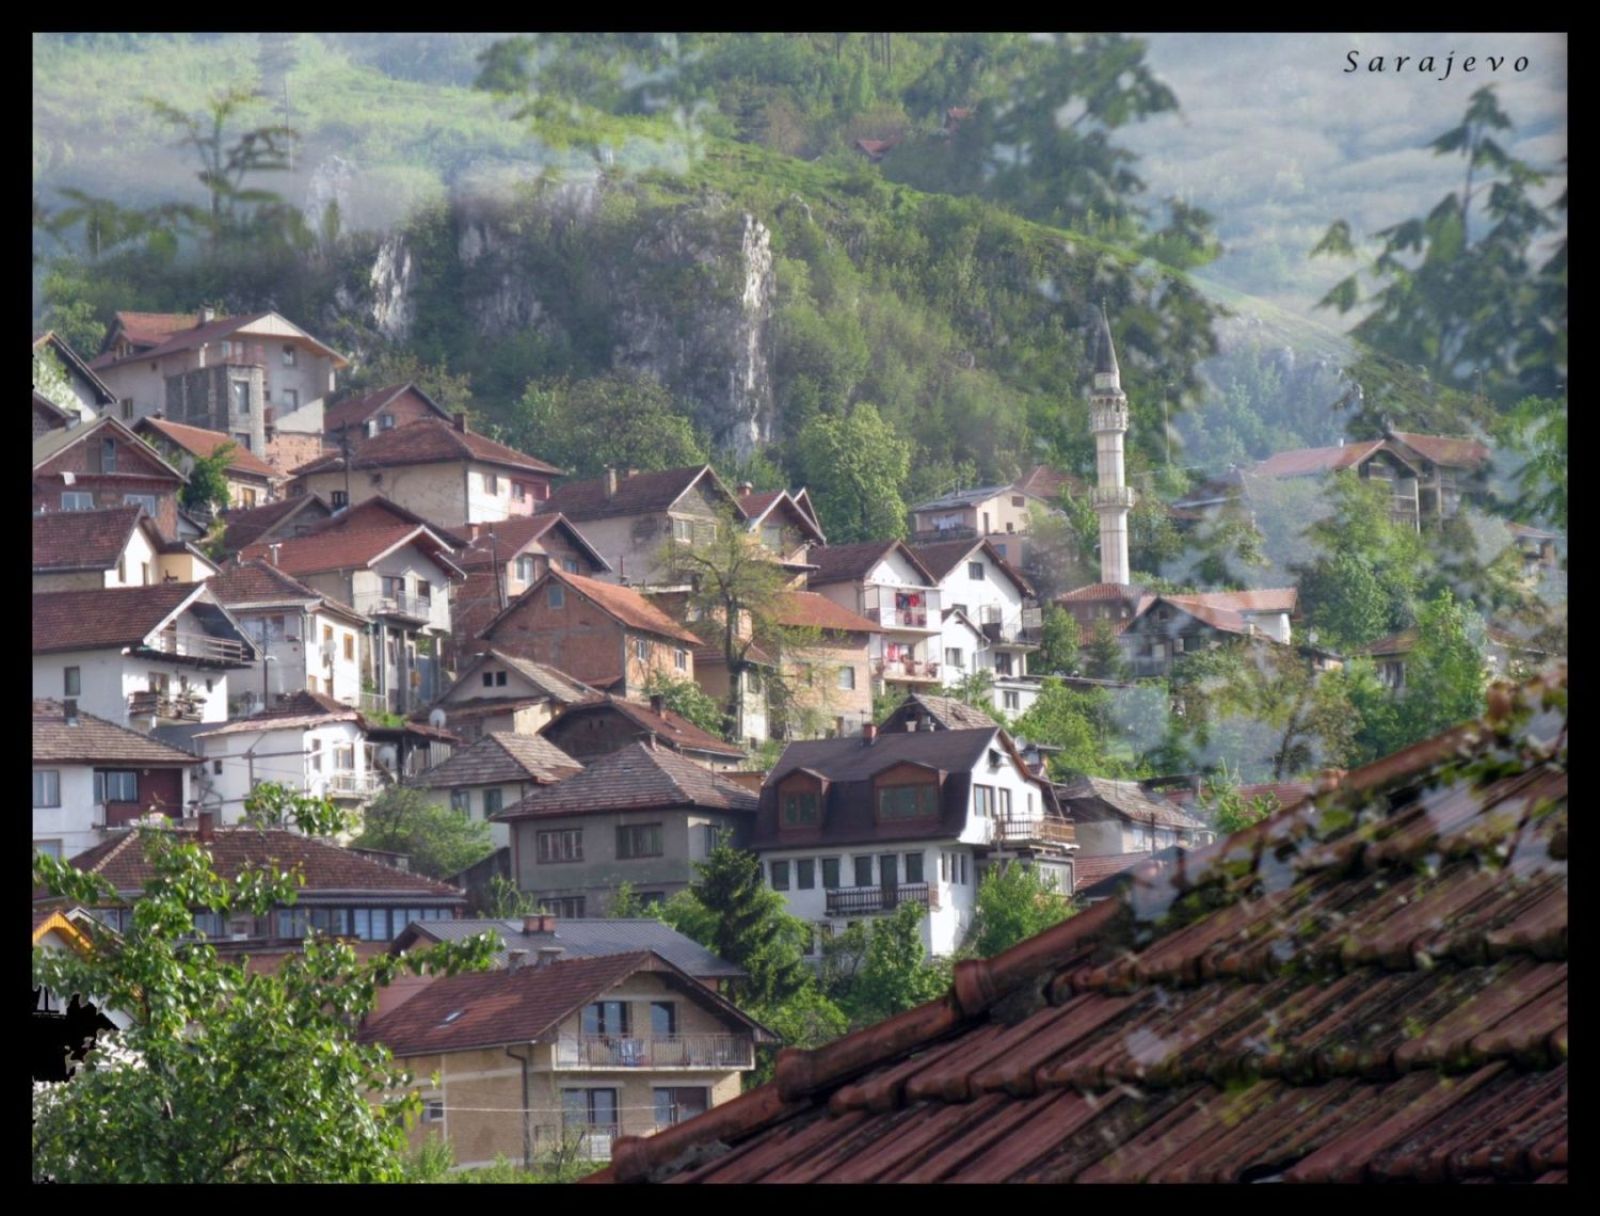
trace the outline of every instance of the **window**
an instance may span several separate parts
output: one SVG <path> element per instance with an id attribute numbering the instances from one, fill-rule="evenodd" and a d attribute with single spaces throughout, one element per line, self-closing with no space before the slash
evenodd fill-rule
<path id="1" fill-rule="evenodd" d="M 909 884 L 917 884 L 924 882 L 924 855 L 920 853 L 906 853 L 904 857 L 905 881 Z"/>
<path id="2" fill-rule="evenodd" d="M 577 861 L 583 861 L 583 834 L 581 828 L 567 830 L 543 831 L 537 833 L 537 849 L 539 862 L 543 864 Z"/>
<path id="3" fill-rule="evenodd" d="M 663 852 L 662 824 L 649 824 L 617 827 L 617 859 L 633 859 L 662 856 Z"/>
<path id="4" fill-rule="evenodd" d="M 212 771 L 214 775 L 221 775 L 223 771 L 223 759 L 217 758 L 212 761 Z"/>
<path id="5" fill-rule="evenodd" d="M 783 546 L 782 525 L 768 524 L 762 527 L 762 542 L 768 548 L 775 551 L 781 551 Z"/>
<path id="6" fill-rule="evenodd" d="M 562 569 L 569 573 L 576 574 L 580 573 L 579 562 L 573 558 L 562 558 Z"/>
<path id="7" fill-rule="evenodd" d="M 323 740 L 315 737 L 311 740 L 309 756 L 312 770 L 316 772 L 321 772 L 323 759 L 322 754 Z"/>
<path id="8" fill-rule="evenodd" d="M 585 897 L 563 897 L 547 898 L 540 901 L 540 911 L 562 918 L 581 919 L 585 916 Z"/>
<path id="9" fill-rule="evenodd" d="M 816 864 L 814 859 L 801 859 L 796 862 L 796 888 L 802 890 L 815 889 L 815 874 Z"/>
<path id="10" fill-rule="evenodd" d="M 998 813 L 1003 818 L 1010 818 L 1012 805 L 1012 790 L 1000 788 L 996 790 L 997 798 Z"/>
<path id="11" fill-rule="evenodd" d="M 322 625 L 322 642 L 329 643 L 334 640 L 334 631 L 332 627 L 328 625 Z"/>
<path id="12" fill-rule="evenodd" d="M 62 859 L 62 842 L 58 839 L 52 840 L 37 840 L 32 843 L 35 852 L 49 856 L 58 860 Z M 98 909 L 94 914 L 97 919 L 102 919 Z"/>
<path id="13" fill-rule="evenodd" d="M 100 472 L 105 473 L 114 473 L 117 469 L 117 445 L 115 440 L 110 438 L 101 439 L 100 449 L 101 453 L 100 459 L 101 463 Z"/>
<path id="14" fill-rule="evenodd" d="M 841 868 L 841 859 L 837 857 L 822 858 L 822 876 L 824 889 L 836 889 L 840 888 Z"/>
<path id="15" fill-rule="evenodd" d="M 64 680 L 64 696 L 69 697 L 81 697 L 81 669 L 77 666 L 65 667 L 63 672 Z"/>
<path id="16" fill-rule="evenodd" d="M 815 825 L 818 821 L 818 794 L 814 791 L 796 791 L 783 794 L 783 826 Z"/>
<path id="17" fill-rule="evenodd" d="M 155 495 L 132 494 L 124 494 L 123 499 L 124 505 L 138 505 L 149 515 L 154 516 L 157 511 L 157 499 Z"/>
<path id="18" fill-rule="evenodd" d="M 1020 693 L 1012 691 L 1007 691 L 1003 693 L 1003 708 L 1008 711 L 1016 711 L 1020 709 Z"/>
<path id="19" fill-rule="evenodd" d="M 955 855 L 954 861 L 955 861 L 959 876 L 957 880 L 961 885 L 967 885 L 969 880 L 968 863 L 968 857 L 965 853 Z"/>
<path id="20" fill-rule="evenodd" d="M 348 772 L 355 769 L 355 749 L 353 744 L 346 745 L 337 745 L 333 748 L 335 769 Z"/>
<path id="21" fill-rule="evenodd" d="M 66 511 L 89 511 L 94 509 L 94 499 L 92 493 L 84 491 L 68 491 L 61 494 L 61 510 Z"/>
<path id="22" fill-rule="evenodd" d="M 676 1003 L 669 1001 L 653 1001 L 650 1006 L 651 1032 L 652 1036 L 670 1037 L 677 1034 Z"/>
<path id="23" fill-rule="evenodd" d="M 1023 507 L 1026 505 L 1024 496 L 1018 495 L 1014 495 L 1011 499 L 1011 505 L 1018 508 Z"/>
<path id="24" fill-rule="evenodd" d="M 675 649 L 675 668 L 681 671 L 686 670 L 688 665 L 688 652 L 685 648 L 680 647 Z"/>
<path id="25" fill-rule="evenodd" d="M 431 584 L 427 579 L 417 578 L 417 598 L 425 604 L 431 603 Z"/>
<path id="26" fill-rule="evenodd" d="M 298 408 L 298 391 L 294 389 L 283 389 L 281 392 L 283 403 L 286 408 L 284 412 L 290 412 Z"/>
<path id="27" fill-rule="evenodd" d="M 490 495 L 499 495 L 499 479 L 497 474 L 491 473 L 483 473 L 483 480 L 485 492 Z"/>
<path id="28" fill-rule="evenodd" d="M 869 887 L 873 885 L 873 858 L 869 856 L 858 856 L 853 859 L 854 867 L 854 886 L 859 887 Z"/>
<path id="29" fill-rule="evenodd" d="M 1007 545 L 1004 543 L 996 543 L 995 548 L 998 554 L 1003 558 L 1007 557 Z M 1008 532 L 1010 529 L 1010 525 L 1008 525 Z"/>
<path id="30" fill-rule="evenodd" d="M 553 582 L 549 587 L 547 592 L 548 606 L 551 610 L 562 610 L 564 606 L 564 588 L 561 584 Z"/>
<path id="31" fill-rule="evenodd" d="M 122 420 L 128 420 L 133 418 L 134 414 L 134 401 L 130 398 L 125 398 L 120 400 L 121 414 Z"/>
<path id="32" fill-rule="evenodd" d="M 637 660 L 643 662 L 648 660 L 648 644 L 644 638 L 636 638 L 634 641 L 634 655 Z"/>
<path id="33" fill-rule="evenodd" d="M 58 770 L 33 770 L 33 808 L 60 807 L 60 775 Z"/>
<path id="34" fill-rule="evenodd" d="M 393 415 L 388 413 L 384 413 L 379 416 L 378 423 L 379 430 L 386 430 L 393 429 L 395 425 L 395 419 Z"/>
<path id="35" fill-rule="evenodd" d="M 931 782 L 915 784 L 885 785 L 877 789 L 878 815 L 880 819 L 900 819 L 936 815 L 938 811 L 938 795 L 937 786 Z"/>
<path id="36" fill-rule="evenodd" d="M 250 386 L 248 381 L 236 380 L 231 382 L 233 404 L 236 413 L 242 415 L 250 413 Z"/>
<path id="37" fill-rule="evenodd" d="M 776 891 L 787 891 L 790 887 L 790 862 L 786 860 L 775 860 L 770 863 L 770 880 L 772 889 Z"/>
<path id="38" fill-rule="evenodd" d="M 356 656 L 355 653 L 355 636 L 352 632 L 347 632 L 342 635 L 343 645 L 343 655 L 346 660 L 354 660 Z"/>
<path id="39" fill-rule="evenodd" d="M 443 1099 L 430 1099 L 425 1102 L 423 1121 L 427 1123 L 443 1123 L 445 1115 L 445 1104 Z"/>
<path id="40" fill-rule="evenodd" d="M 618 1101 L 616 1088 L 596 1089 L 562 1090 L 563 1125 L 570 1127 L 589 1128 L 615 1135 L 618 1125 Z"/>
<path id="41" fill-rule="evenodd" d="M 120 803 L 132 803 L 138 801 L 138 774 L 131 770 L 96 770 L 94 777 L 94 802 L 99 803 L 115 802 Z"/>
<path id="42" fill-rule="evenodd" d="M 985 567 L 981 561 L 972 561 L 968 563 L 968 578 L 975 581 L 983 581 L 985 578 Z"/>
<path id="43" fill-rule="evenodd" d="M 629 1003 L 618 1000 L 605 1000 L 591 1003 L 584 1008 L 582 1015 L 581 1032 L 586 1035 L 606 1035 L 627 1036 L 630 1032 Z"/>
<path id="44" fill-rule="evenodd" d="M 693 523 L 689 520 L 673 518 L 671 524 L 674 541 L 693 542 Z"/>
<path id="45" fill-rule="evenodd" d="M 993 787 L 981 785 L 973 785 L 973 804 L 974 814 L 980 817 L 988 818 L 994 815 L 994 791 Z"/>
<path id="46" fill-rule="evenodd" d="M 856 672 L 853 665 L 843 665 L 836 670 L 837 687 L 842 690 L 854 690 L 856 686 Z"/>
<path id="47" fill-rule="evenodd" d="M 702 838 L 703 856 L 708 857 L 715 851 L 722 831 L 715 824 L 707 824 L 702 826 Z"/>
<path id="48" fill-rule="evenodd" d="M 709 1090 L 704 1087 L 671 1087 L 654 1089 L 654 1112 L 655 1122 L 658 1127 L 677 1124 L 702 1114 L 709 1108 Z"/>
<path id="49" fill-rule="evenodd" d="M 348 505 L 348 496 L 344 491 L 338 490 L 333 490 L 330 494 L 330 501 L 332 508 L 336 511 L 343 509 Z"/>
<path id="50" fill-rule="evenodd" d="M 960 648 L 946 648 L 944 661 L 947 666 L 958 668 L 964 668 L 964 651 Z"/>
<path id="51" fill-rule="evenodd" d="M 1013 675 L 1013 661 L 1011 652 L 999 652 L 994 655 L 994 661 L 995 671 L 997 675 L 1009 676 Z"/>
<path id="52" fill-rule="evenodd" d="M 531 582 L 534 577 L 534 558 L 528 554 L 517 558 L 515 565 L 516 578 L 523 582 Z"/>
<path id="53" fill-rule="evenodd" d="M 485 819 L 500 812 L 503 806 L 503 789 L 486 789 L 483 794 L 483 812 Z"/>
<path id="54" fill-rule="evenodd" d="M 470 789 L 452 789 L 450 793 L 450 806 L 452 810 L 464 815 L 470 815 Z"/>
<path id="55" fill-rule="evenodd" d="M 286 367 L 292 367 L 296 366 L 296 362 L 297 352 L 296 347 L 290 344 L 284 344 L 281 349 L 282 365 Z"/>
<path id="56" fill-rule="evenodd" d="M 519 501 L 525 501 L 528 496 L 526 484 L 520 481 L 512 481 L 512 495 L 515 500 Z"/>
<path id="57" fill-rule="evenodd" d="M 403 597 L 405 592 L 405 580 L 403 576 L 387 576 L 381 576 L 381 592 L 383 597 L 387 599 L 399 599 Z"/>

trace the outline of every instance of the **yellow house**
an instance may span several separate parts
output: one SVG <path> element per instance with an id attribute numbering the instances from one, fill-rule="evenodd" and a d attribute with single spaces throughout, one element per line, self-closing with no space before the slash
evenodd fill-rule
<path id="1" fill-rule="evenodd" d="M 742 1073 L 754 1068 L 756 1044 L 776 1043 L 776 1037 L 707 986 L 653 951 L 560 961 L 553 946 L 529 963 L 525 950 L 511 950 L 509 969 L 439 979 L 361 1032 L 361 1041 L 383 1043 L 415 1078 L 426 1109 L 411 1134 L 414 1149 L 435 1135 L 450 1143 L 459 1167 L 491 1165 L 499 1155 L 528 1164 L 560 1149 L 590 1160 L 607 1161 L 618 1135 L 650 1135 L 738 1096 Z"/>

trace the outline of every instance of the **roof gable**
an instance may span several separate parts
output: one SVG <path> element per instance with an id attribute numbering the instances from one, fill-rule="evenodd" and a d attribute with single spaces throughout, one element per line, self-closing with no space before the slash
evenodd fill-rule
<path id="1" fill-rule="evenodd" d="M 228 458 L 227 471 L 275 480 L 281 476 L 274 468 L 221 432 L 182 424 L 154 416 L 140 419 L 133 429 L 136 434 L 155 433 L 195 458 L 208 458 L 223 446 L 231 444 L 233 449 Z"/>
<path id="2" fill-rule="evenodd" d="M 633 589 L 567 573 L 552 566 L 484 627 L 479 636 L 486 640 L 493 640 L 495 631 L 503 622 L 520 613 L 552 581 L 569 588 L 626 628 L 659 636 L 694 646 L 701 645 L 700 639 L 677 623 Z"/>
<path id="3" fill-rule="evenodd" d="M 112 569 L 126 550 L 143 512 L 141 507 L 134 505 L 99 510 L 36 514 L 32 516 L 32 537 L 33 571 L 37 573 Z"/>
<path id="4" fill-rule="evenodd" d="M 614 494 L 607 494 L 608 479 L 604 477 L 566 483 L 554 489 L 549 499 L 540 504 L 541 511 L 559 512 L 580 523 L 588 520 L 665 511 L 704 479 L 713 495 L 718 494 L 737 509 L 738 500 L 720 480 L 709 464 L 628 475 L 619 470 Z"/>
<path id="5" fill-rule="evenodd" d="M 558 738 L 576 723 L 591 715 L 616 715 L 626 719 L 639 729 L 652 735 L 671 748 L 719 755 L 731 758 L 742 758 L 745 753 L 742 749 L 706 732 L 665 706 L 659 713 L 650 707 L 607 693 L 596 700 L 571 704 L 539 732 Z"/>
<path id="6" fill-rule="evenodd" d="M 758 800 L 752 792 L 671 750 L 638 740 L 622 748 L 590 760 L 584 770 L 557 783 L 543 785 L 493 818 L 502 821 L 619 811 L 690 807 L 727 812 L 754 811 Z"/>
<path id="7" fill-rule="evenodd" d="M 66 451 L 89 438 L 101 439 L 111 437 L 118 439 L 119 456 L 125 453 L 142 467 L 147 475 L 168 478 L 180 485 L 186 481 L 185 476 L 117 419 L 105 414 L 97 419 L 72 428 L 51 430 L 33 441 L 33 468 L 36 472 Z M 86 476 L 99 476 L 92 473 Z"/>
<path id="8" fill-rule="evenodd" d="M 519 472 L 550 476 L 561 475 L 561 469 L 472 431 L 458 429 L 450 422 L 429 416 L 380 433 L 364 441 L 349 459 L 349 468 L 356 470 L 392 468 L 412 465 L 458 461 L 493 465 Z M 291 475 L 296 477 L 344 471 L 346 456 L 334 450 L 293 470 Z"/>
<path id="9" fill-rule="evenodd" d="M 204 583 L 174 583 L 134 587 L 35 592 L 32 598 L 32 649 L 35 654 L 76 650 L 137 647 L 196 602 L 217 603 Z M 216 608 L 232 624 L 224 609 Z"/>
<path id="10" fill-rule="evenodd" d="M 417 776 L 412 784 L 427 788 L 449 788 L 465 786 L 517 784 L 531 782 L 552 783 L 580 772 L 584 766 L 540 735 L 522 735 L 509 732 L 487 732 L 468 747 L 456 750 L 450 757 Z"/>
<path id="11" fill-rule="evenodd" d="M 80 711 L 68 722 L 62 702 L 53 700 L 33 700 L 32 705 L 32 740 L 31 755 L 33 763 L 122 763 L 146 766 L 192 766 L 202 762 L 200 757 L 144 734 Z"/>
<path id="12" fill-rule="evenodd" d="M 334 405 L 327 407 L 324 418 L 325 432 L 332 434 L 352 426 L 358 426 L 408 392 L 419 400 L 442 420 L 453 423 L 451 415 L 415 383 L 406 382 L 379 388 L 360 395 L 347 397 Z"/>
<path id="13" fill-rule="evenodd" d="M 223 535 L 223 548 L 226 552 L 235 553 L 257 541 L 278 533 L 304 512 L 308 519 L 319 517 L 326 520 L 332 513 L 325 500 L 315 493 L 297 495 L 252 509 L 232 510 L 222 513 L 226 528 Z"/>

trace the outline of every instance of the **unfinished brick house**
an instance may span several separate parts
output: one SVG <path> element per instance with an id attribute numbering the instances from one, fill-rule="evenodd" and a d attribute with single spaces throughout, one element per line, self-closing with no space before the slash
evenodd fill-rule
<path id="1" fill-rule="evenodd" d="M 49 430 L 33 441 L 32 509 L 35 514 L 93 510 L 136 504 L 143 507 L 167 539 L 179 537 L 178 495 L 186 483 L 184 475 L 115 418 L 103 417 L 76 427 Z"/>

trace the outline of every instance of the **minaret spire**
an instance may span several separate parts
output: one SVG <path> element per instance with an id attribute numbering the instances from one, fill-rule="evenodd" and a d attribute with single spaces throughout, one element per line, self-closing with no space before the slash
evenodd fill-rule
<path id="1" fill-rule="evenodd" d="M 1120 383 L 1120 373 L 1105 307 L 1101 303 L 1091 396 L 1091 429 L 1096 441 L 1098 483 L 1093 494 L 1093 504 L 1099 518 L 1101 583 L 1125 585 L 1130 581 L 1128 546 L 1128 515 L 1134 501 L 1133 491 L 1124 480 L 1124 435 L 1128 427 L 1128 404 Z"/>

